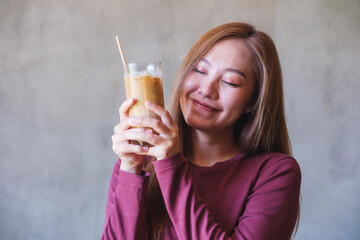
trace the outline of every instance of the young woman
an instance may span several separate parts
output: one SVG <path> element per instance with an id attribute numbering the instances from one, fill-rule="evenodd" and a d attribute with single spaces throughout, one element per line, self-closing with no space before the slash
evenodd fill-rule
<path id="1" fill-rule="evenodd" d="M 112 138 L 114 151 L 119 158 L 115 165 L 110 183 L 106 214 L 106 221 L 102 239 L 212 239 L 289 240 L 296 224 L 299 210 L 299 198 L 301 175 L 299 166 L 295 159 L 291 157 L 291 149 L 285 120 L 281 69 L 275 45 L 269 36 L 244 23 L 230 23 L 216 27 L 200 37 L 189 51 L 179 70 L 170 104 L 170 112 L 159 106 L 148 102 L 147 107 L 158 115 L 162 120 L 143 118 L 130 118 L 127 113 L 136 100 L 127 99 L 120 108 L 120 122 L 115 128 L 115 133 Z M 148 142 L 152 146 L 142 146 L 130 144 L 130 140 Z"/>

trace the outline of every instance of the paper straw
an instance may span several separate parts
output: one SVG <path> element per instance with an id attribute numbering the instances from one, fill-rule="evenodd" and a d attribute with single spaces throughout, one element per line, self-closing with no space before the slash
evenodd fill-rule
<path id="1" fill-rule="evenodd" d="M 118 36 L 116 34 L 116 38 L 115 36 L 117 43 L 118 47 L 122 61 L 125 69 L 126 73 L 129 73 L 126 62 L 123 51 L 121 45 L 120 41 Z"/>

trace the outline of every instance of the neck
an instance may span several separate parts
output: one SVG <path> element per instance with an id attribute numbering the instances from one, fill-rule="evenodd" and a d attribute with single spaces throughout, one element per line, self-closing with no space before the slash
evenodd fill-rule
<path id="1" fill-rule="evenodd" d="M 239 148 L 238 144 L 234 141 L 233 128 L 223 132 L 211 133 L 203 132 L 199 130 L 193 129 L 192 134 L 192 146 L 191 161 L 195 164 L 199 166 L 211 166 L 218 162 L 226 161 L 234 156 L 239 153 Z"/>

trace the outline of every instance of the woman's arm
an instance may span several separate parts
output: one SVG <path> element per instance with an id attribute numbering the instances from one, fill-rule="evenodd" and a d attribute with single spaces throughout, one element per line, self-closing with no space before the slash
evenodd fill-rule
<path id="1" fill-rule="evenodd" d="M 238 224 L 233 230 L 232 234 L 227 234 L 217 221 L 209 211 L 206 205 L 197 193 L 196 187 L 188 170 L 188 164 L 181 153 L 174 156 L 160 161 L 153 162 L 156 173 L 168 212 L 174 226 L 179 239 L 258 239 L 265 240 L 267 239 L 288 240 L 295 224 L 298 210 L 299 193 L 300 185 L 300 170 L 298 165 L 295 160 L 291 158 L 287 158 L 277 161 L 269 167 L 264 167 L 259 175 L 252 192 L 248 197 L 244 212 L 238 220 Z"/>
<path id="2" fill-rule="evenodd" d="M 120 158 L 116 163 L 114 167 L 110 182 L 106 210 L 106 219 L 102 237 L 101 238 L 102 240 L 133 239 L 148 239 L 148 223 L 146 219 L 146 192 L 149 180 L 149 176 L 137 175 L 120 170 Z"/>

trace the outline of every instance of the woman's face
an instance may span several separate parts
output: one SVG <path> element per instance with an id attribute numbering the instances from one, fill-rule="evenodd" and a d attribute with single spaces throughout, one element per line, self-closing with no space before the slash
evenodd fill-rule
<path id="1" fill-rule="evenodd" d="M 254 90 L 255 82 L 250 53 L 247 47 L 241 39 L 233 39 L 223 40 L 215 44 L 205 56 L 198 62 L 196 66 L 188 75 L 185 79 L 180 96 L 180 107 L 187 124 L 193 128 L 203 131 L 216 133 L 224 131 L 234 127 L 236 122 L 247 108 Z"/>

